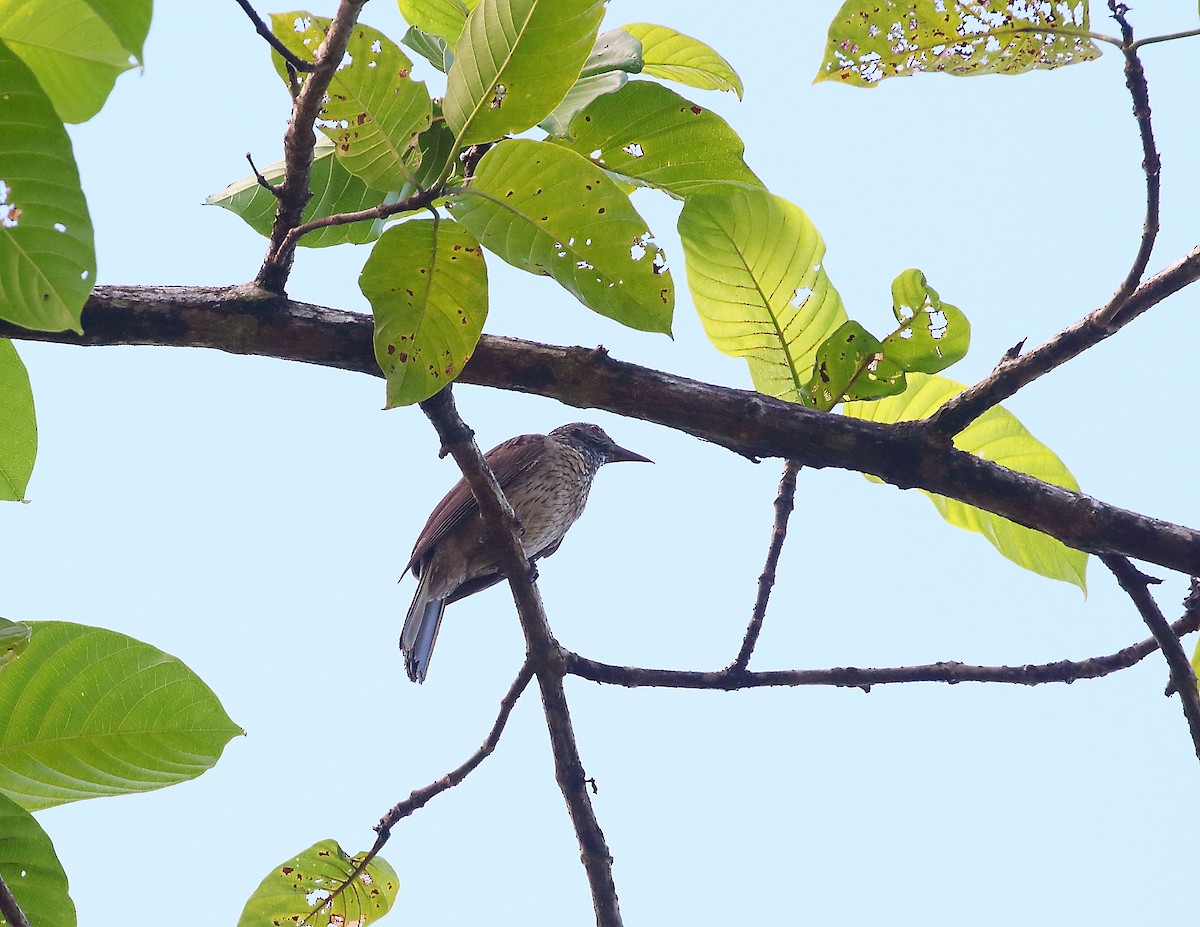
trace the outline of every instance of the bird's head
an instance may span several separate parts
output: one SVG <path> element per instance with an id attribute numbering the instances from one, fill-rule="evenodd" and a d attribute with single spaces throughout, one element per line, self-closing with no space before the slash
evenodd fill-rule
<path id="1" fill-rule="evenodd" d="M 597 425 L 579 422 L 561 426 L 550 432 L 550 436 L 563 440 L 575 446 L 582 452 L 598 461 L 598 465 L 614 462 L 653 462 L 649 458 L 617 445 L 609 435 Z"/>

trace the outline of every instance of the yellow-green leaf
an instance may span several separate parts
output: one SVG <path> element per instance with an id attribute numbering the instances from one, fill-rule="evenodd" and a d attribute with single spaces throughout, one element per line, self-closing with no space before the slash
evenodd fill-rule
<path id="1" fill-rule="evenodd" d="M 359 287 L 372 305 L 375 325 L 374 343 L 376 358 L 387 380 L 387 408 L 423 401 L 456 378 L 472 354 L 480 335 L 488 310 L 487 272 L 479 242 L 467 228 L 448 219 L 412 220 L 388 229 L 373 248 L 359 279 Z"/>
<path id="2" fill-rule="evenodd" d="M 1074 584 L 1086 592 L 1087 555 L 1042 533 L 957 501 L 926 492 L 947 522 L 983 535 L 1002 555 L 1026 569 L 1050 578 Z M 1059 457 L 1037 439 L 1009 412 L 1001 407 L 993 407 L 954 438 L 954 443 L 959 449 L 1013 470 L 1077 492 L 1078 483 Z M 909 388 L 902 394 L 873 402 L 851 402 L 843 406 L 847 415 L 872 421 L 890 423 L 923 419 L 965 388 L 963 384 L 938 376 L 913 373 L 908 375 Z"/>
<path id="3" fill-rule="evenodd" d="M 533 127 L 555 109 L 578 78 L 593 47 L 604 8 L 604 0 L 482 0 L 469 17 L 455 50 L 455 59 L 448 72 L 443 112 L 460 146 L 492 141 Z"/>
<path id="4" fill-rule="evenodd" d="M 699 40 L 668 27 L 646 23 L 635 23 L 621 27 L 642 42 L 643 73 L 706 90 L 734 91 L 741 100 L 743 94 L 742 81 L 731 65 L 711 47 Z"/>
<path id="5" fill-rule="evenodd" d="M 0 338 L 0 500 L 22 501 L 34 466 L 37 448 L 37 429 L 33 396 L 27 371 L 12 342 Z"/>
<path id="6" fill-rule="evenodd" d="M 1089 25 L 1088 4 L 1084 2 L 1028 2 L 1024 0 L 846 0 L 829 27 L 824 60 L 816 80 L 834 80 L 867 88 L 886 78 L 926 72 L 940 72 L 958 76 L 989 74 L 1018 74 L 1033 69 L 1051 69 L 1100 57 L 1100 50 L 1088 36 Z"/>
<path id="7" fill-rule="evenodd" d="M 729 186 L 718 192 L 703 192 L 688 198 L 677 223 L 686 257 L 688 284 L 708 337 L 725 354 L 746 358 L 757 391 L 793 402 L 800 400 L 802 388 L 809 382 L 817 349 L 847 318 L 843 305 L 821 264 L 826 249 L 818 231 L 799 207 L 762 189 Z"/>

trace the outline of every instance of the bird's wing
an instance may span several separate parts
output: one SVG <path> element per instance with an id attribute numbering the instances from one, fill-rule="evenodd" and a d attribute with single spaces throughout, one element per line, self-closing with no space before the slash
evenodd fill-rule
<path id="1" fill-rule="evenodd" d="M 402 573 L 414 568 L 440 540 L 462 523 L 478 515 L 480 509 L 466 480 L 460 479 L 434 509 L 415 543 L 411 556 Z M 506 492 L 516 478 L 537 464 L 545 452 L 545 435 L 529 434 L 512 438 L 493 448 L 484 455 L 496 476 L 501 488 Z"/>

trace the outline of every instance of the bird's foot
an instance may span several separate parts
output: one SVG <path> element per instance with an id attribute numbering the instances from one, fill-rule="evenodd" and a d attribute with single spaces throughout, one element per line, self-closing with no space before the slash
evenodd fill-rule
<path id="1" fill-rule="evenodd" d="M 530 560 L 528 563 L 529 572 L 528 573 L 528 578 L 531 583 L 536 582 L 539 576 L 539 570 L 534 560 Z"/>

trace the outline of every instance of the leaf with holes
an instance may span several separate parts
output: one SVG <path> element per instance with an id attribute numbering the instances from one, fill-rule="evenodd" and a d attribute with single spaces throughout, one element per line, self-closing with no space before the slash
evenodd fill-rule
<path id="1" fill-rule="evenodd" d="M 325 839 L 278 866 L 264 878 L 246 904 L 238 922 L 238 927 L 261 927 L 272 924 L 304 924 L 310 927 L 329 927 L 333 925 L 352 925 L 366 927 L 386 915 L 394 903 L 398 892 L 399 881 L 393 867 L 377 855 L 353 881 L 349 881 L 353 870 L 366 854 L 361 853 L 351 859 L 333 839 Z"/>
<path id="2" fill-rule="evenodd" d="M 701 107 L 657 83 L 635 80 L 612 94 L 596 99 L 573 120 L 566 138 L 559 142 L 620 177 L 659 188 L 681 198 L 717 184 L 735 183 L 761 187 L 762 183 L 743 161 L 744 143 L 729 125 L 717 114 Z"/>
<path id="3" fill-rule="evenodd" d="M 57 0 L 53 3 L 40 3 L 27 0 L 0 0 L 0 38 L 33 72 L 64 122 L 79 123 L 88 120 L 101 109 L 119 75 L 137 64 L 135 59 L 149 24 L 150 0 L 124 0 L 128 7 L 121 9 L 108 0 L 99 4 L 85 0 Z M 124 45 L 125 40 L 137 45 L 136 50 Z"/>
<path id="4" fill-rule="evenodd" d="M 620 27 L 641 41 L 644 64 L 643 73 L 706 90 L 733 91 L 741 100 L 744 90 L 740 77 L 728 62 L 712 48 L 699 40 L 668 27 L 646 23 L 636 23 Z"/>
<path id="5" fill-rule="evenodd" d="M 411 61 L 396 44 L 377 30 L 358 23 L 348 42 L 345 60 L 334 75 L 321 110 L 318 126 L 335 145 L 335 153 L 347 170 L 361 178 L 371 188 L 386 191 L 400 190 L 419 160 L 417 137 L 432 123 L 432 102 L 423 82 L 411 80 Z M 289 50 L 310 61 L 325 37 L 331 20 L 304 12 L 272 14 L 272 30 Z M 289 80 L 282 57 L 273 52 L 272 59 L 281 78 Z"/>
<path id="6" fill-rule="evenodd" d="M 371 189 L 359 178 L 349 172 L 335 156 L 333 143 L 326 139 L 319 139 L 315 147 L 310 182 L 313 195 L 305 208 L 302 221 L 343 213 L 354 212 L 397 201 L 397 195 Z M 271 235 L 278 199 L 251 174 L 205 200 L 205 204 L 223 207 L 241 218 L 257 232 L 265 237 Z M 326 247 L 346 243 L 360 244 L 376 240 L 383 231 L 384 219 L 331 226 L 309 233 L 299 240 L 299 245 L 314 248 Z M 278 161 L 262 169 L 263 177 L 272 183 L 281 182 L 285 175 L 285 162 Z"/>
<path id="7" fill-rule="evenodd" d="M 976 0 L 964 3 L 953 0 L 846 0 L 829 27 L 823 64 L 815 80 L 833 80 L 868 88 L 887 78 L 933 71 L 960 76 L 987 74 L 1020 74 L 1032 69 L 1051 69 L 1100 57 L 1100 50 L 1089 37 L 1088 4 L 1053 0 L 1031 3 L 1026 0 Z"/>
<path id="8" fill-rule="evenodd" d="M 405 21 L 422 32 L 443 39 L 451 51 L 457 42 L 470 12 L 478 5 L 479 0 L 398 0 L 399 9 Z"/>
<path id="9" fill-rule="evenodd" d="M 897 276 L 892 284 L 893 312 L 901 327 L 883 340 L 882 347 L 886 357 L 908 372 L 938 373 L 967 355 L 970 339 L 970 324 L 964 313 L 956 307 L 941 300 L 936 290 L 929 286 L 924 274 L 916 269 L 908 269 Z"/>
<path id="10" fill-rule="evenodd" d="M 228 718 L 213 692 L 181 661 L 148 645 L 112 631 L 62 622 L 29 622 L 34 632 L 23 655 L 0 672 L 0 790 L 29 811 L 93 797 L 153 790 L 198 776 L 216 763 L 229 739 L 244 732 Z"/>
<path id="11" fill-rule="evenodd" d="M 810 378 L 817 349 L 848 317 L 821 263 L 826 248 L 819 233 L 803 211 L 786 200 L 759 189 L 729 186 L 720 192 L 704 192 L 688 198 L 678 220 L 693 300 L 711 342 L 725 354 L 746 358 L 756 390 L 796 403 Z"/>
<path id="12" fill-rule="evenodd" d="M 42 331 L 82 330 L 79 322 L 83 306 L 94 285 L 96 268 L 93 232 L 69 137 L 57 113 L 30 70 L 0 40 L 0 190 L 0 317 L 23 327 Z"/>
<path id="13" fill-rule="evenodd" d="M 555 109 L 578 78 L 593 47 L 604 8 L 604 0 L 482 0 L 471 14 L 455 49 L 455 60 L 448 73 L 444 114 L 461 147 L 480 142 L 489 142 L 533 127 Z"/>
<path id="14" fill-rule="evenodd" d="M 37 448 L 37 430 L 33 395 L 25 366 L 11 341 L 0 339 L 0 500 L 23 501 L 25 491 L 34 466 Z"/>
<path id="15" fill-rule="evenodd" d="M 68 880 L 49 837 L 31 814 L 0 792 L 0 874 L 30 924 L 40 927 L 75 927 L 77 921 L 75 908 L 68 892 Z M 8 923 L 0 913 L 0 925 Z"/>
<path id="16" fill-rule="evenodd" d="M 823 342 L 817 350 L 812 378 L 801 390 L 800 402 L 826 412 L 847 399 L 869 400 L 897 394 L 905 390 L 905 371 L 884 356 L 882 343 L 856 321 L 848 320 Z"/>
<path id="17" fill-rule="evenodd" d="M 1026 569 L 1050 578 L 1074 584 L 1086 592 L 1086 575 L 1087 556 L 1042 533 L 957 501 L 926 492 L 944 518 L 952 524 L 983 535 L 1002 555 Z M 1077 492 L 1079 485 L 1061 459 L 1037 439 L 1009 412 L 1001 407 L 992 407 L 953 439 L 959 449 L 1013 470 Z M 909 387 L 903 394 L 874 402 L 847 403 L 844 408 L 847 415 L 871 421 L 891 423 L 924 419 L 966 387 L 944 377 L 913 373 L 908 376 Z"/>
<path id="18" fill-rule="evenodd" d="M 372 306 L 375 326 L 374 343 L 376 359 L 387 381 L 387 408 L 419 402 L 431 396 L 458 376 L 477 344 L 488 310 L 487 272 L 479 243 L 466 227 L 446 219 L 411 220 L 388 230 L 374 247 L 359 277 L 359 287 Z"/>
<path id="19" fill-rule="evenodd" d="M 510 264 L 534 274 L 550 276 L 591 309 L 635 329 L 670 334 L 674 300 L 673 282 L 662 251 L 625 193 L 600 168 L 575 153 L 550 143 L 518 139 L 500 142 L 480 160 L 470 187 L 455 197 L 452 207 L 455 217 L 476 234 L 483 245 Z"/>

